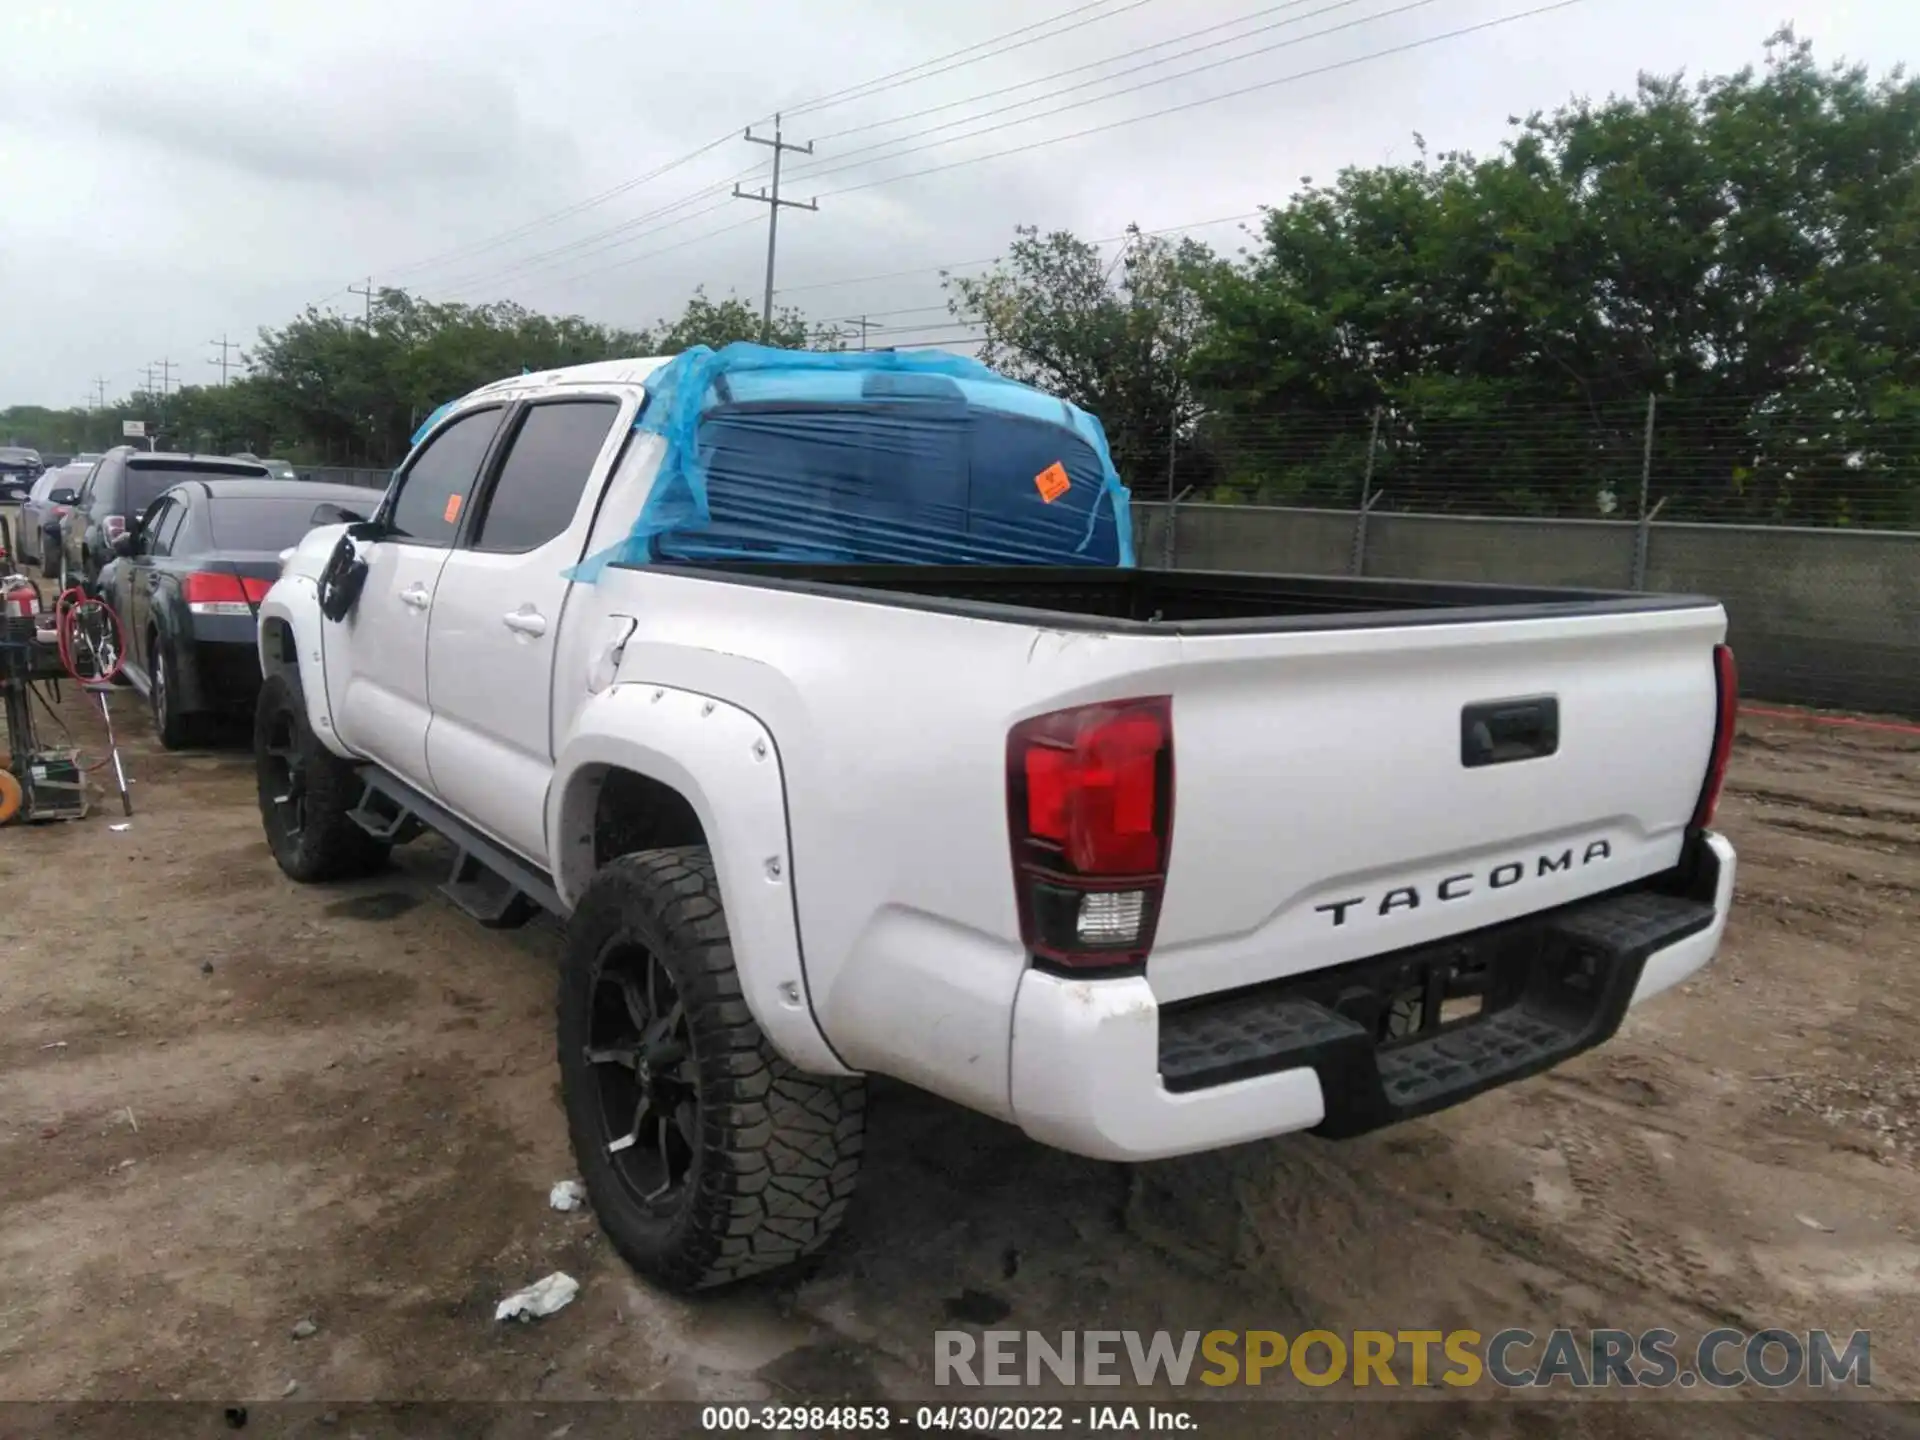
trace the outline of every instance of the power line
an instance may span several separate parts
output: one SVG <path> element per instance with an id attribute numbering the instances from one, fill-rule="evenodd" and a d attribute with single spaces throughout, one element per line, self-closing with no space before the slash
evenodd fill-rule
<path id="1" fill-rule="evenodd" d="M 815 290 L 943 272 L 966 267 L 994 264 L 1005 258 L 1004 255 L 944 263 L 910 269 L 810 283 L 796 286 L 782 287 L 777 293 L 786 295 Z M 1254 211 L 1205 221 L 1139 231 L 1144 237 L 1186 232 L 1234 222 L 1260 218 L 1262 211 Z M 1086 242 L 1095 245 L 1119 242 L 1130 238 L 1131 231 Z"/>
<path id="2" fill-rule="evenodd" d="M 1008 86 L 881 120 L 867 122 L 817 137 L 822 142 L 920 118 L 1017 91 L 1032 88 L 1221 30 L 1234 27 L 1276 12 L 1295 9 L 1311 0 L 1288 0 L 1282 3 L 1099 60 L 1088 62 Z M 1157 65 L 1170 63 L 1202 50 L 1239 42 L 1283 25 L 1299 23 L 1309 15 L 1263 27 L 1157 60 L 1148 64 L 1086 83 L 1095 84 Z"/>
<path id="3" fill-rule="evenodd" d="M 696 218 L 727 208 L 731 199 L 726 187 L 759 171 L 762 163 L 757 163 L 722 181 L 644 214 L 565 244 L 451 281 L 440 287 L 443 291 L 469 290 L 480 285 L 496 284 L 615 249 L 648 238 Z M 656 224 L 649 224 L 700 200 L 719 196 L 718 202 Z"/>
<path id="4" fill-rule="evenodd" d="M 439 267 L 451 261 L 469 259 L 594 208 L 655 180 L 732 141 L 739 131 L 731 129 L 678 158 L 586 198 L 492 236 L 387 269 L 390 277 Z M 1093 0 L 1043 20 L 1005 32 L 943 56 L 789 107 L 788 115 L 824 108 L 895 86 L 892 82 L 912 83 L 900 78 L 979 49 L 989 51 L 975 59 L 985 59 L 1019 46 L 991 49 L 999 43 L 1112 2 L 1108 0 Z M 1080 23 L 1089 24 L 1123 12 L 1116 10 Z M 1050 39 L 1080 27 L 1069 26 L 1039 39 Z M 1121 10 L 1136 8 L 1151 0 L 1136 0 Z M 721 181 L 719 189 L 731 182 Z"/>
<path id="5" fill-rule="evenodd" d="M 664 175 L 731 141 L 735 132 L 730 131 L 686 154 L 639 176 L 633 177 L 597 194 L 482 241 L 469 243 L 418 261 L 389 268 L 390 275 L 437 267 L 448 260 L 468 258 L 600 205 Z"/>
<path id="6" fill-rule="evenodd" d="M 1276 87 L 1349 69 L 1356 66 L 1579 5 L 1584 0 L 1556 0 L 1524 11 L 1300 71 L 1233 90 L 1002 150 L 847 186 L 821 194 L 826 198 L 891 184 L 1043 148 L 1218 103 Z M 924 148 L 955 142 L 949 139 Z"/>
<path id="7" fill-rule="evenodd" d="M 678 242 L 617 261 L 611 264 L 556 277 L 542 283 L 561 285 L 607 273 L 735 231 L 757 225 L 759 220 L 750 217 L 687 238 Z"/>
<path id="8" fill-rule="evenodd" d="M 1105 14 L 1093 16 L 1048 34 L 1006 45 L 1000 43 L 1108 4 L 1111 0 L 1093 0 L 967 47 L 823 96 L 786 107 L 789 118 L 830 108 L 905 85 L 911 84 L 1077 30 L 1138 8 L 1153 0 L 1135 0 Z M 987 51 L 951 66 L 943 63 L 976 51 Z"/>
<path id="9" fill-rule="evenodd" d="M 857 160 L 798 172 L 794 178 L 816 179 L 962 141 L 1055 116 L 1147 89 L 1172 83 L 1281 49 L 1291 48 L 1384 19 L 1388 19 L 1435 4 L 1438 0 L 1408 0 L 1399 6 L 1257 48 L 1242 55 L 1230 56 L 1103 94 L 920 145 L 916 145 L 868 160 Z M 1024 100 L 867 146 L 847 154 L 861 154 L 1028 107 L 1031 103 Z M 1174 56 L 1069 87 L 1059 93 L 1069 93 L 1167 63 L 1182 56 Z M 1362 0 L 1337 0 L 1319 10 L 1279 24 L 1289 25 L 1335 11 L 1349 8 Z M 1198 47 L 1186 54 L 1198 53 L 1229 41 Z"/>

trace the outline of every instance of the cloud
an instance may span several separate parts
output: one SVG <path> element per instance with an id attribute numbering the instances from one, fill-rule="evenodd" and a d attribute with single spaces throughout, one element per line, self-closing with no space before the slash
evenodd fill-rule
<path id="1" fill-rule="evenodd" d="M 765 207 L 726 198 L 735 177 L 768 157 L 738 135 L 748 120 L 785 107 L 789 139 L 819 141 L 814 160 L 790 159 L 789 176 L 838 164 L 856 147 L 1027 99 L 986 124 L 1085 99 L 1085 107 L 966 140 L 967 124 L 925 138 L 954 142 L 812 181 L 794 178 L 793 196 L 821 195 L 820 212 L 782 214 L 778 284 L 817 318 L 888 312 L 894 342 L 949 337 L 937 267 L 1002 252 L 1017 223 L 1101 236 L 1233 216 L 1285 198 L 1304 176 L 1407 157 L 1415 129 L 1440 149 L 1497 146 L 1508 115 L 1632 86 L 1637 70 L 1717 72 L 1755 60 L 1781 6 L 1757 15 L 1754 0 L 1600 0 L 1433 48 L 1368 59 L 1393 43 L 1531 8 L 1539 0 L 1454 0 L 1124 97 L 1067 88 L 1111 56 L 1116 70 L 1167 53 L 1146 48 L 1271 7 L 1269 0 L 1111 0 L 1039 43 L 977 50 L 935 73 L 900 72 L 1068 9 L 1068 0 L 982 0 L 942 7 L 889 0 L 703 0 L 691 5 L 633 5 L 630 0 L 329 0 L 322 6 L 235 0 L 0 0 L 0 47 L 12 78 L 0 109 L 0 184 L 8 209 L 0 245 L 0 403 L 74 403 L 98 375 L 123 394 L 146 364 L 169 356 L 192 381 L 212 379 L 207 340 L 284 323 L 307 302 L 353 305 L 347 285 L 397 284 L 436 299 L 500 299 L 632 326 L 676 312 L 695 286 L 759 300 L 765 257 Z M 1785 0 L 1784 8 L 1827 57 L 1849 52 L 1880 68 L 1920 58 L 1920 7 L 1911 0 Z M 1356 57 L 1353 67 L 1056 145 L 1040 143 L 1068 132 Z M 1358 0 L 1302 30 L 1397 8 L 1405 0 Z M 802 103 L 890 74 L 885 87 L 809 109 Z M 906 172 L 1005 149 L 1018 152 L 906 180 Z M 1199 235 L 1228 248 L 1241 239 L 1229 225 Z M 645 184 L 636 178 L 693 155 Z"/>
<path id="2" fill-rule="evenodd" d="M 499 76 L 440 72 L 427 75 L 398 65 L 349 66 L 338 63 L 299 75 L 255 69 L 231 70 L 184 85 L 157 76 L 130 83 L 110 76 L 68 98 L 75 117 L 95 120 L 108 141 L 158 150 L 210 165 L 227 166 L 271 182 L 328 186 L 349 193 L 376 195 L 401 185 L 456 186 L 515 171 L 535 157 L 571 158 L 572 144 L 559 129 L 530 125 L 511 84 Z"/>

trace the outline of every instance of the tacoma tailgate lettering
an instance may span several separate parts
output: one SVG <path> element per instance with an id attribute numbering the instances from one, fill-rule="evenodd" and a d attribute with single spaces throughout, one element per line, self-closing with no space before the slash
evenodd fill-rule
<path id="1" fill-rule="evenodd" d="M 1418 885 L 1411 884 L 1392 887 L 1376 900 L 1370 895 L 1353 896 L 1315 906 L 1314 912 L 1330 915 L 1333 927 L 1346 926 L 1349 912 L 1358 907 L 1370 908 L 1382 918 L 1398 910 L 1418 910 L 1424 898 Z M 1467 872 L 1442 878 L 1433 893 L 1440 902 L 1452 902 L 1469 898 L 1474 892 L 1474 882 L 1482 877 Z M 1526 878 L 1528 867 L 1520 861 L 1505 861 L 1492 868 L 1483 878 L 1490 889 L 1506 889 Z M 1534 872 L 1536 879 L 1555 873 L 1569 873 L 1574 867 L 1574 850 L 1570 845 L 1557 855 L 1542 854 L 1535 857 Z M 1606 839 L 1596 839 L 1585 845 L 1578 863 L 1582 867 L 1612 858 L 1612 846 Z"/>

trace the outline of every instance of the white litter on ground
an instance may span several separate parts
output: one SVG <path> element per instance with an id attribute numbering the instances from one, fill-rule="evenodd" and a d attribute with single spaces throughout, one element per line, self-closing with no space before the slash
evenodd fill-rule
<path id="1" fill-rule="evenodd" d="M 496 1322 L 514 1319 L 529 1320 L 554 1314 L 574 1300 L 579 1292 L 579 1283 L 564 1272 L 555 1272 L 503 1300 L 496 1307 Z"/>
<path id="2" fill-rule="evenodd" d="M 586 1190 L 581 1182 L 574 1180 L 566 1180 L 553 1185 L 550 1191 L 549 1199 L 551 1208 L 557 1211 L 566 1212 L 574 1211 L 582 1206 L 586 1198 Z"/>

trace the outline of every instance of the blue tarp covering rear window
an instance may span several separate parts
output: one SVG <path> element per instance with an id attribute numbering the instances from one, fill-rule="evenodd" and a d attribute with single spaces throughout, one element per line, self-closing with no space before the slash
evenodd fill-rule
<path id="1" fill-rule="evenodd" d="M 627 538 L 584 561 L 573 576 L 591 582 L 610 563 L 701 562 L 728 559 L 921 564 L 1133 564 L 1129 494 L 1115 472 L 1098 419 L 1062 400 L 1008 379 L 967 357 L 933 352 L 801 353 L 739 343 L 716 352 L 697 346 L 651 374 L 636 428 L 662 436 L 666 447 L 648 499 Z"/>
<path id="2" fill-rule="evenodd" d="M 949 403 L 870 400 L 833 406 L 775 405 L 723 407 L 708 413 L 698 430 L 707 483 L 708 522 L 659 534 L 652 549 L 658 559 L 688 561 L 751 556 L 769 560 L 856 563 L 1014 563 L 1118 565 L 1120 557 L 1112 505 L 1103 497 L 1101 463 L 1090 445 L 1061 424 Z M 1055 499 L 1045 500 L 1035 481 L 1058 465 L 1067 485 L 1046 482 Z"/>

